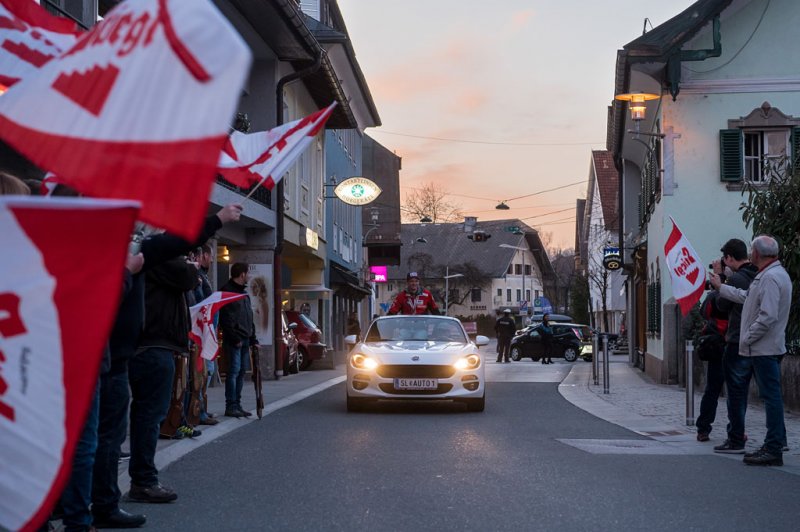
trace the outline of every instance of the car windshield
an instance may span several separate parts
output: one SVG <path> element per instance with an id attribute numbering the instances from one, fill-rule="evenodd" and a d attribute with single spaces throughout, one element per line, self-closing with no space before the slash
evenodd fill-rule
<path id="1" fill-rule="evenodd" d="M 421 316 L 417 317 L 398 316 L 376 320 L 370 327 L 365 342 L 400 341 L 407 340 L 466 343 L 467 340 L 462 327 L 457 321 L 448 319 L 440 319 Z"/>

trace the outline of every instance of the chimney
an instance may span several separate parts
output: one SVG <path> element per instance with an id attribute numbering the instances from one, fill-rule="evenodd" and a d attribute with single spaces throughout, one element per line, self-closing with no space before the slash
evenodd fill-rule
<path id="1" fill-rule="evenodd" d="M 471 216 L 467 216 L 464 220 L 464 229 L 465 233 L 472 233 L 475 229 L 477 222 L 477 217 Z"/>

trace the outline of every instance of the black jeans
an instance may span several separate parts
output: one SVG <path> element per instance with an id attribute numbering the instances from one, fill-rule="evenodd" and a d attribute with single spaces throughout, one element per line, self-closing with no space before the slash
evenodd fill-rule
<path id="1" fill-rule="evenodd" d="M 725 379 L 723 369 L 723 361 L 721 356 L 719 359 L 707 362 L 706 377 L 706 384 L 700 405 L 700 413 L 696 421 L 697 433 L 709 434 L 712 429 L 712 425 L 715 420 L 718 405 L 718 401 Z"/>
<path id="2" fill-rule="evenodd" d="M 98 416 L 99 402 L 99 382 L 89 404 L 89 412 L 72 460 L 72 469 L 70 478 L 60 498 L 64 514 L 63 518 L 64 530 L 67 532 L 87 530 L 92 525 L 92 516 L 90 509 L 92 486 L 92 474 L 97 444 Z"/>
<path id="3" fill-rule="evenodd" d="M 130 396 L 129 389 L 128 373 L 126 369 L 120 372 L 101 375 L 100 383 L 100 400 L 98 438 L 98 443 L 93 473 L 92 492 L 92 513 L 97 516 L 104 516 L 114 512 L 118 509 L 121 494 L 118 485 L 118 464 L 121 446 L 127 435 L 127 419 Z"/>
<path id="4" fill-rule="evenodd" d="M 506 336 L 499 336 L 497 340 L 498 342 L 498 350 L 497 361 L 500 361 L 502 359 L 509 360 L 509 354 L 511 339 L 513 338 Z"/>
<path id="5" fill-rule="evenodd" d="M 167 414 L 171 397 L 175 367 L 173 351 L 164 348 L 152 347 L 134 356 L 129 363 L 129 379 L 132 396 L 130 418 L 130 445 L 131 453 L 129 472 L 132 485 L 148 487 L 158 484 L 158 471 L 154 462 L 160 427 Z"/>

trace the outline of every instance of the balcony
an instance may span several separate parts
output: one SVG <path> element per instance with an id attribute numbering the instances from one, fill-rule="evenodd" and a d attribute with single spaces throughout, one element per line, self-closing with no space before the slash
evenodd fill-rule
<path id="1" fill-rule="evenodd" d="M 260 185 L 249 199 L 272 210 L 271 199 L 271 191 Z M 231 184 L 219 176 L 217 176 L 216 181 L 217 184 L 225 188 L 236 192 L 245 197 L 252 191 L 255 186 L 247 189 L 242 188 Z"/>

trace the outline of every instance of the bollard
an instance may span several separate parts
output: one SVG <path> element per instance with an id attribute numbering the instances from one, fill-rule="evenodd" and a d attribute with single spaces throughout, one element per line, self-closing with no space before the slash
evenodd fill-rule
<path id="1" fill-rule="evenodd" d="M 599 385 L 598 377 L 599 351 L 599 342 L 598 333 L 594 333 L 592 341 L 592 367 L 593 385 Z"/>
<path id="2" fill-rule="evenodd" d="M 686 344 L 686 426 L 694 426 L 694 401 L 693 368 L 693 352 L 694 348 L 691 341 L 687 341 Z"/>
<path id="3" fill-rule="evenodd" d="M 608 335 L 604 333 L 603 338 L 603 356 L 604 378 L 604 394 L 609 394 L 610 367 L 609 366 L 608 339 Z"/>

